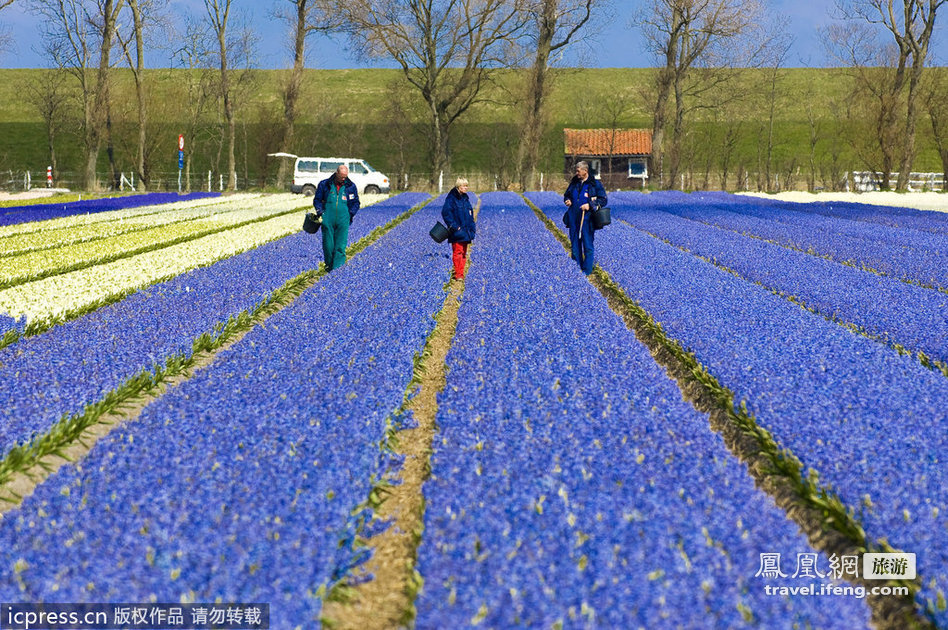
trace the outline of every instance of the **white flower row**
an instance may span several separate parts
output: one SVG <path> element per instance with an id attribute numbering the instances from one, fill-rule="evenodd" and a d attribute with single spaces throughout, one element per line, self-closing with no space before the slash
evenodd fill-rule
<path id="1" fill-rule="evenodd" d="M 105 213 L 113 216 L 107 220 L 90 221 L 95 215 L 81 215 L 88 221 L 84 224 L 58 227 L 42 226 L 52 221 L 34 223 L 34 231 L 26 232 L 0 237 L 0 256 L 6 256 L 87 241 L 173 223 L 210 217 L 240 210 L 246 206 L 248 199 L 231 200 L 227 199 L 204 205 L 182 208 L 176 203 L 156 212 L 116 218 L 112 212 Z"/>
<path id="2" fill-rule="evenodd" d="M 68 245 L 63 247 L 48 249 L 0 258 L 0 282 L 7 286 L 54 273 L 113 259 L 125 252 L 138 251 L 147 248 L 152 248 L 210 231 L 224 229 L 228 226 L 291 210 L 299 206 L 300 198 L 296 197 L 269 203 L 263 207 L 243 208 L 209 218 L 176 223 Z"/>
<path id="3" fill-rule="evenodd" d="M 207 265 L 301 230 L 303 215 L 298 212 L 219 232 L 200 238 L 157 250 L 11 287 L 0 291 L 0 313 L 17 318 L 25 317 L 28 322 L 48 320 L 86 309 L 95 304 L 174 277 L 194 268 Z M 301 204 L 300 196 L 273 195 L 259 199 L 253 204 L 247 204 L 246 212 L 259 212 L 266 208 L 285 203 Z M 381 200 L 382 196 L 366 202 Z"/>
<path id="4" fill-rule="evenodd" d="M 48 319 L 86 308 L 95 303 L 113 296 L 125 294 L 151 284 L 174 277 L 196 267 L 206 265 L 300 230 L 302 217 L 294 214 L 280 217 L 213 234 L 202 238 L 108 263 L 19 285 L 0 291 L 0 312 L 18 318 L 25 316 L 28 322 Z"/>
<path id="5" fill-rule="evenodd" d="M 94 213 L 72 215 L 55 219 L 22 223 L 0 227 L 0 238 L 26 233 L 100 223 L 136 217 L 143 217 L 171 210 L 180 210 L 192 208 L 218 206 L 225 204 L 236 206 L 263 197 L 262 193 L 241 193 L 224 197 L 204 198 L 158 205 L 142 206 L 117 210 Z"/>

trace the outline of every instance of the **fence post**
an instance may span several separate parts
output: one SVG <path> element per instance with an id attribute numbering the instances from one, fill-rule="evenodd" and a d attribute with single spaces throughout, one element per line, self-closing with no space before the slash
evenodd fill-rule
<path id="1" fill-rule="evenodd" d="M 223 192 L 224 187 L 223 182 L 223 174 L 221 173 L 219 177 L 219 191 L 222 192 Z"/>
<path id="2" fill-rule="evenodd" d="M 29 171 L 26 171 L 24 179 L 24 186 L 25 190 L 30 190 L 31 188 L 31 176 Z"/>
<path id="3" fill-rule="evenodd" d="M 544 179 L 544 175 L 541 171 L 539 181 L 539 187 L 541 192 L 543 192 L 544 188 L 543 187 Z"/>
<path id="4" fill-rule="evenodd" d="M 438 190 L 439 194 L 442 192 L 443 188 L 443 170 L 441 170 L 439 175 L 439 179 Z"/>
<path id="5" fill-rule="evenodd" d="M 212 171 L 208 170 L 208 178 L 207 191 L 211 193 L 212 185 Z"/>

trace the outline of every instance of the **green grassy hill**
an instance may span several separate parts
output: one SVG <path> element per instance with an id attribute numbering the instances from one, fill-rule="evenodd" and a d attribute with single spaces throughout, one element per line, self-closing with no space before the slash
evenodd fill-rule
<path id="1" fill-rule="evenodd" d="M 296 145 L 291 151 L 300 155 L 359 155 L 390 176 L 409 172 L 418 180 L 426 173 L 426 132 L 421 101 L 407 87 L 399 70 L 310 70 L 306 71 Z M 790 69 L 782 71 L 775 113 L 772 170 L 805 181 L 810 158 L 810 116 L 822 127 L 814 151 L 826 176 L 828 159 L 845 170 L 866 168 L 850 142 L 864 135 L 860 120 L 845 116 L 848 81 L 839 70 Z M 565 69 L 555 72 L 541 170 L 553 174 L 563 171 L 563 127 L 649 127 L 651 117 L 648 103 L 654 75 L 652 69 Z M 719 151 L 728 128 L 737 135 L 730 173 L 758 171 L 769 109 L 764 71 L 746 70 L 733 79 L 733 91 L 742 98 L 725 106 L 709 107 L 710 98 L 689 115 L 686 162 L 697 187 L 707 171 L 713 179 L 721 169 Z M 502 179 L 512 176 L 520 118 L 518 102 L 524 73 L 507 70 L 455 127 L 451 139 L 452 171 Z M 245 186 L 273 185 L 277 163 L 265 153 L 278 150 L 282 117 L 281 86 L 287 71 L 256 70 L 239 100 L 237 172 Z M 35 178 L 44 176 L 49 161 L 44 121 L 27 97 L 27 85 L 43 70 L 0 70 L 0 171 L 15 182 L 17 173 L 29 168 Z M 174 187 L 177 175 L 177 134 L 184 132 L 188 117 L 187 70 L 148 70 L 150 157 L 154 175 L 166 187 Z M 137 138 L 134 90 L 129 71 L 115 71 L 112 114 L 117 169 L 131 172 Z M 226 169 L 215 102 L 211 101 L 195 139 L 194 181 L 206 184 L 207 172 Z M 60 172 L 78 172 L 82 163 L 75 119 L 66 121 L 56 143 Z M 919 123 L 917 171 L 942 171 L 926 118 Z M 98 168 L 103 175 L 109 168 L 104 146 Z M 77 103 L 71 103 L 72 117 L 77 117 Z"/>

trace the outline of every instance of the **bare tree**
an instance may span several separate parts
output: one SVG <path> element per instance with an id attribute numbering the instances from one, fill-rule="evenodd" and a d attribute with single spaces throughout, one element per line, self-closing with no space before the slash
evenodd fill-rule
<path id="1" fill-rule="evenodd" d="M 772 41 L 773 45 L 768 47 L 765 68 L 766 86 L 765 90 L 767 110 L 766 145 L 764 163 L 764 174 L 767 189 L 777 188 L 772 178 L 773 164 L 773 156 L 775 148 L 775 123 L 777 112 L 782 106 L 781 99 L 785 94 L 780 85 L 786 76 L 783 69 L 793 41 L 792 37 L 786 34 L 786 29 L 789 25 L 788 21 L 780 20 L 776 25 L 778 29 Z"/>
<path id="2" fill-rule="evenodd" d="M 136 92 L 138 119 L 138 135 L 136 168 L 141 187 L 146 189 L 150 178 L 146 147 L 147 143 L 147 106 L 144 71 L 145 32 L 149 25 L 157 23 L 156 4 L 153 0 L 127 0 L 132 17 L 132 32 L 123 36 L 122 29 L 117 29 L 117 37 L 134 80 Z M 135 57 L 133 61 L 131 49 L 134 44 Z"/>
<path id="3" fill-rule="evenodd" d="M 231 72 L 228 65 L 228 35 L 227 30 L 232 0 L 203 0 L 213 36 L 217 44 L 216 54 L 220 72 L 219 77 L 219 95 L 222 104 L 226 127 L 227 160 L 228 178 L 228 188 L 232 190 L 236 189 L 236 163 L 235 154 L 236 132 L 236 123 L 233 100 Z"/>
<path id="4" fill-rule="evenodd" d="M 808 129 L 808 167 L 807 188 L 809 192 L 816 192 L 817 158 L 817 148 L 824 133 L 824 123 L 822 119 L 817 113 L 814 104 L 816 91 L 811 78 L 808 83 L 803 99 Z"/>
<path id="5" fill-rule="evenodd" d="M 669 123 L 669 102 L 674 101 L 676 109 L 672 122 L 673 146 L 669 171 L 662 184 L 667 187 L 673 186 L 678 173 L 684 129 L 686 82 L 694 68 L 703 65 L 706 69 L 721 65 L 714 60 L 726 59 L 736 40 L 752 31 L 758 25 L 761 8 L 758 0 L 649 0 L 634 19 L 645 37 L 649 49 L 659 62 L 653 108 L 653 126 L 652 139 L 653 161 L 658 163 L 660 176 L 663 176 L 664 166 L 666 128 Z M 727 77 L 727 73 L 714 75 L 713 83 Z M 704 76 L 709 79 L 713 74 L 705 72 Z"/>
<path id="6" fill-rule="evenodd" d="M 191 18 L 186 18 L 185 29 L 182 38 L 183 44 L 174 54 L 175 64 L 183 70 L 185 96 L 183 100 L 187 115 L 185 123 L 185 160 L 184 177 L 187 191 L 190 192 L 190 176 L 193 160 L 199 140 L 198 136 L 200 121 L 206 112 L 211 94 L 211 82 L 210 69 L 205 65 L 209 55 L 207 49 L 208 33 L 203 23 Z"/>
<path id="7" fill-rule="evenodd" d="M 877 93 L 880 99 L 885 100 L 883 119 L 879 131 L 879 144 L 896 143 L 891 147 L 881 147 L 883 158 L 883 186 L 887 188 L 889 177 L 894 167 L 898 166 L 897 190 L 906 190 L 915 156 L 920 87 L 928 57 L 938 9 L 948 0 L 836 0 L 842 18 L 867 24 L 871 31 L 880 25 L 891 36 L 895 46 L 890 68 L 894 70 L 889 81 L 871 90 Z M 848 53 L 848 62 L 858 69 L 865 64 L 865 40 L 858 42 L 844 41 L 842 49 Z M 860 76 L 865 79 L 868 73 L 860 72 Z M 856 31 L 864 36 L 866 31 Z M 867 40 L 874 43 L 874 37 Z"/>
<path id="8" fill-rule="evenodd" d="M 307 38 L 314 33 L 327 31 L 337 26 L 339 13 L 335 11 L 322 11 L 315 0 L 288 0 L 292 10 L 285 12 L 278 12 L 278 17 L 285 20 L 291 25 L 292 31 L 291 41 L 294 63 L 288 78 L 283 88 L 283 103 L 284 123 L 280 145 L 280 152 L 291 152 L 295 141 L 295 130 L 298 113 L 298 103 L 306 61 L 306 50 L 305 46 Z M 284 159 L 280 159 L 276 185 L 284 187 L 290 162 Z M 280 0 L 281 5 L 287 0 Z"/>
<path id="9" fill-rule="evenodd" d="M 55 147 L 58 132 L 65 123 L 66 107 L 71 95 L 63 79 L 64 70 L 60 69 L 49 69 L 35 72 L 24 86 L 26 97 L 39 113 L 43 120 L 46 127 L 47 137 L 47 150 L 53 177 L 58 180 L 59 171 Z"/>
<path id="10" fill-rule="evenodd" d="M 881 45 L 867 24 L 851 21 L 832 25 L 826 30 L 825 41 L 830 45 L 831 51 L 842 63 L 852 82 L 847 106 L 846 117 L 857 132 L 850 135 L 849 142 L 863 167 L 878 173 L 881 187 L 887 189 L 898 160 L 899 134 L 899 112 L 902 108 L 904 67 L 901 73 L 898 68 L 900 54 L 894 45 Z"/>
<path id="11" fill-rule="evenodd" d="M 390 57 L 400 66 L 407 81 L 418 90 L 427 106 L 430 148 L 431 184 L 436 183 L 439 172 L 450 168 L 449 138 L 452 126 L 476 102 L 497 68 L 509 65 L 504 48 L 522 32 L 527 20 L 523 7 L 523 0 L 352 0 L 339 6 L 333 3 L 331 9 L 341 12 L 353 36 L 367 53 L 375 57 Z"/>
<path id="12" fill-rule="evenodd" d="M 567 46 L 590 19 L 595 0 L 533 0 L 528 7 L 531 23 L 529 36 L 535 48 L 534 60 L 529 72 L 522 130 L 517 159 L 517 176 L 523 191 L 535 187 L 536 171 L 539 158 L 539 147 L 545 123 L 545 104 L 550 90 L 549 75 L 552 55 Z"/>
<path id="13" fill-rule="evenodd" d="M 118 187 L 112 136 L 110 81 L 111 59 L 111 50 L 115 39 L 117 19 L 125 0 L 96 0 L 97 18 L 95 22 L 99 44 L 99 61 L 97 70 L 96 89 L 93 105 L 93 115 L 97 123 L 93 125 L 94 135 L 94 146 L 87 148 L 86 182 L 94 180 L 103 124 L 103 115 L 112 184 L 114 189 Z"/>
<path id="14" fill-rule="evenodd" d="M 79 83 L 82 110 L 81 131 L 86 158 L 83 182 L 86 188 L 94 188 L 96 184 L 96 165 L 104 128 L 110 121 L 108 117 L 110 54 L 114 40 L 117 15 L 124 4 L 124 0 L 57 0 L 51 2 L 36 0 L 32 5 L 34 10 L 43 17 L 45 48 L 57 67 L 66 68 Z M 92 60 L 98 54 L 98 67 L 93 78 Z"/>
<path id="15" fill-rule="evenodd" d="M 608 156 L 606 160 L 606 168 L 609 179 L 603 181 L 611 181 L 613 172 L 613 157 L 615 153 L 617 137 L 621 121 L 631 107 L 633 96 L 627 92 L 615 90 L 604 97 L 601 101 L 602 111 L 606 118 L 609 131 L 609 147 Z"/>

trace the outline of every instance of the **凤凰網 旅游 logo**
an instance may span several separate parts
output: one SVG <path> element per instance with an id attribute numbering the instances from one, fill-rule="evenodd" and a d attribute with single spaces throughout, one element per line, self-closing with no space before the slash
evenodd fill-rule
<path id="1" fill-rule="evenodd" d="M 914 553 L 864 553 L 862 562 L 864 579 L 871 580 L 875 579 L 884 580 L 894 579 L 901 580 L 911 580 L 916 578 L 916 557 Z"/>
<path id="2" fill-rule="evenodd" d="M 756 576 L 770 579 L 827 578 L 838 580 L 860 578 L 860 565 L 863 579 L 891 580 L 889 579 L 912 580 L 916 575 L 916 558 L 914 553 L 864 553 L 861 557 L 857 555 L 831 555 L 822 565 L 819 553 L 809 552 L 796 554 L 795 568 L 792 574 L 784 571 L 781 553 L 760 553 L 760 564 Z"/>

